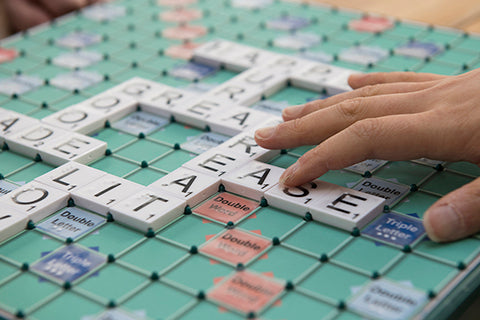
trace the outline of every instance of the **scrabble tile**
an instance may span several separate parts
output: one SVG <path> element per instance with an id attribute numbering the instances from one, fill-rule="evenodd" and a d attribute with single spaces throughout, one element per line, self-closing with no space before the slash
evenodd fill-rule
<path id="1" fill-rule="evenodd" d="M 197 62 L 218 67 L 228 61 L 233 61 L 234 51 L 242 50 L 243 46 L 239 44 L 225 40 L 221 39 L 219 40 L 211 41 L 195 49 L 194 53 L 193 60 Z M 237 66 L 243 70 L 249 68 L 241 64 Z"/>
<path id="2" fill-rule="evenodd" d="M 273 115 L 260 111 L 245 107 L 231 105 L 227 108 L 214 114 L 208 118 L 208 124 L 213 131 L 232 136 L 237 134 L 243 131 L 255 128 Z"/>
<path id="3" fill-rule="evenodd" d="M 168 194 L 159 192 L 152 188 L 146 188 L 141 191 L 134 194 L 110 208 L 110 212 L 116 220 L 129 226 L 145 232 L 150 228 L 157 230 L 163 227 L 175 219 L 181 216 L 184 212 L 186 204 L 186 200 L 181 200 Z"/>
<path id="4" fill-rule="evenodd" d="M 110 89 L 109 92 L 115 93 L 116 92 L 130 96 L 135 99 L 139 99 L 158 94 L 169 88 L 169 87 L 159 83 L 146 79 L 139 77 L 134 77 Z"/>
<path id="5" fill-rule="evenodd" d="M 39 182 L 34 181 L 18 188 L 7 195 L 0 198 L 0 204 L 9 206 L 25 215 L 34 222 L 38 222 L 49 215 L 66 206 L 69 195 L 68 193 Z"/>
<path id="6" fill-rule="evenodd" d="M 213 99 L 205 98 L 201 98 L 190 102 L 178 107 L 172 111 L 174 117 L 176 121 L 199 128 L 203 129 L 209 124 L 208 119 L 214 115 L 223 111 L 226 107 L 226 103 L 218 102 Z"/>
<path id="7" fill-rule="evenodd" d="M 149 185 L 150 188 L 167 191 L 179 199 L 184 199 L 189 206 L 192 207 L 211 196 L 212 195 L 217 192 L 220 184 L 220 179 L 197 172 L 190 169 L 180 167 L 172 172 Z"/>
<path id="8" fill-rule="evenodd" d="M 308 212 L 309 206 L 313 201 L 322 197 L 326 194 L 329 194 L 335 187 L 335 185 L 319 180 L 314 180 L 314 181 L 295 187 L 286 188 L 279 185 L 276 185 L 263 194 L 269 204 L 274 207 L 281 208 L 287 211 L 298 215 L 303 216 Z"/>
<path id="9" fill-rule="evenodd" d="M 288 78 L 288 76 L 280 72 L 278 72 L 273 68 L 256 67 L 248 70 L 235 77 L 219 86 L 207 94 L 208 98 L 218 102 L 233 103 L 239 105 L 249 106 L 260 100 L 264 96 L 268 96 L 286 86 Z"/>
<path id="10" fill-rule="evenodd" d="M 95 111 L 84 107 L 80 104 L 65 109 L 52 114 L 42 119 L 42 122 L 62 129 L 83 134 L 89 134 L 102 128 L 103 128 L 107 119 L 106 116 L 101 113 Z"/>
<path id="11" fill-rule="evenodd" d="M 265 192 L 266 192 L 277 184 L 281 175 L 285 170 L 275 166 L 252 160 L 241 167 L 222 176 L 222 181 L 227 191 L 235 193 L 252 199 L 261 200 Z"/>
<path id="12" fill-rule="evenodd" d="M 106 223 L 106 219 L 77 207 L 72 207 L 62 210 L 39 224 L 35 227 L 41 231 L 58 238 L 65 240 L 69 238 L 75 240 L 97 228 L 102 224 Z"/>
<path id="13" fill-rule="evenodd" d="M 168 89 L 162 90 L 158 92 L 154 92 L 139 99 L 139 103 L 142 109 L 143 110 L 163 117 L 170 118 L 173 114 L 176 109 L 190 103 L 190 101 L 198 96 L 194 93 L 188 91 L 169 87 Z"/>
<path id="14" fill-rule="evenodd" d="M 42 149 L 50 142 L 63 137 L 70 137 L 73 135 L 69 131 L 48 125 L 40 123 L 31 127 L 28 127 L 14 135 L 7 137 L 7 142 L 10 149 L 21 154 L 32 158 L 36 156 L 39 152 Z"/>
<path id="15" fill-rule="evenodd" d="M 277 155 L 280 154 L 280 150 L 276 150 L 266 149 L 259 146 L 256 142 L 254 138 L 254 132 L 255 131 L 251 130 L 246 132 L 240 133 L 236 135 L 232 138 L 228 140 L 221 144 L 222 149 L 234 151 L 232 152 L 243 154 L 251 159 L 263 162 L 267 162 L 273 158 Z"/>
<path id="16" fill-rule="evenodd" d="M 5 138 L 12 136 L 14 136 L 18 133 L 28 128 L 30 128 L 40 123 L 38 120 L 21 114 L 13 111 L 7 110 L 0 108 L 0 144 L 3 144 L 5 142 Z"/>
<path id="17" fill-rule="evenodd" d="M 122 118 L 128 114 L 136 110 L 137 104 L 135 99 L 128 95 L 117 92 L 113 92 L 107 91 L 84 101 L 80 105 L 88 110 L 92 110 L 103 115 L 106 119 L 110 121 L 114 121 Z"/>
<path id="18" fill-rule="evenodd" d="M 317 199 L 315 199 L 309 204 L 308 209 L 312 215 L 313 219 L 345 230 L 352 230 L 354 227 L 361 228 L 377 216 L 382 213 L 385 203 L 385 199 L 354 190 L 334 185 L 334 187 Z"/>
<path id="19" fill-rule="evenodd" d="M 35 181 L 48 185 L 66 192 L 70 192 L 78 189 L 100 178 L 107 174 L 104 172 L 76 162 L 71 161 L 50 171 L 43 175 L 36 178 Z"/>
<path id="20" fill-rule="evenodd" d="M 201 173 L 216 177 L 220 177 L 250 160 L 244 156 L 245 155 L 233 153 L 229 150 L 221 149 L 217 147 L 208 151 L 185 163 L 182 167 L 188 168 Z"/>
<path id="21" fill-rule="evenodd" d="M 293 85 L 313 91 L 320 92 L 326 88 L 328 95 L 332 95 L 351 90 L 347 80 L 350 75 L 358 72 L 351 70 L 319 63 L 313 63 L 301 69 L 297 70 L 292 76 L 291 80 Z"/>
<path id="22" fill-rule="evenodd" d="M 28 219 L 26 214 L 22 212 L 18 211 L 14 208 L 6 204 L 2 204 L 2 211 L 0 214 L 0 243 L 7 239 L 15 235 L 21 231 L 25 229 L 26 226 L 29 219 Z"/>
<path id="23" fill-rule="evenodd" d="M 50 164 L 57 165 L 61 165 L 69 161 L 73 161 L 85 164 L 91 163 L 104 155 L 107 148 L 107 143 L 103 141 L 81 134 L 73 133 L 73 134 L 64 136 L 51 141 L 45 144 L 39 151 L 39 153 L 43 161 Z"/>
<path id="24" fill-rule="evenodd" d="M 143 186 L 125 179 L 109 174 L 105 174 L 86 185 L 76 189 L 71 192 L 71 196 L 76 205 L 90 210 L 97 213 L 104 215 L 108 213 L 110 207 L 132 195 L 142 190 Z"/>
<path id="25" fill-rule="evenodd" d="M 17 188 L 18 188 L 18 185 L 15 184 L 7 181 L 3 179 L 0 179 L 0 197 L 5 195 L 11 192 Z"/>

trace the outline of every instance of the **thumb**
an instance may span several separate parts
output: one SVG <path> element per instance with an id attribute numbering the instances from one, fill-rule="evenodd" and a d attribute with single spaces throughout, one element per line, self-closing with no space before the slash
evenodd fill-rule
<path id="1" fill-rule="evenodd" d="M 439 200 L 428 209 L 424 216 L 424 226 L 429 237 L 433 240 L 439 242 L 444 242 L 456 240 L 469 236 L 480 231 L 480 178 L 477 179 L 448 194 Z"/>

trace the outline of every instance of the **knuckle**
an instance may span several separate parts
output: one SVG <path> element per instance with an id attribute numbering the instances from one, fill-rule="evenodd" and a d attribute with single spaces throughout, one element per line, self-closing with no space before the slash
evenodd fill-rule
<path id="1" fill-rule="evenodd" d="M 381 130 L 381 126 L 379 121 L 375 118 L 369 118 L 371 119 L 367 119 L 354 123 L 351 127 L 350 125 L 350 130 L 353 135 L 362 140 L 369 139 L 376 136 Z"/>
<path id="2" fill-rule="evenodd" d="M 343 118 L 350 119 L 356 119 L 362 112 L 363 105 L 362 100 L 362 98 L 355 98 L 343 102 L 337 105 L 337 110 Z"/>
<path id="3" fill-rule="evenodd" d="M 360 93 L 362 97 L 366 97 L 378 95 L 380 92 L 380 85 L 376 84 L 372 84 L 374 85 L 368 85 L 362 88 Z"/>

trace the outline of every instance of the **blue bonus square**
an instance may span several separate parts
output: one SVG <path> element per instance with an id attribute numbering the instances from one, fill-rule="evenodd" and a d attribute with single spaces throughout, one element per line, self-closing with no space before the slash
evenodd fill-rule
<path id="1" fill-rule="evenodd" d="M 422 223 L 420 220 L 397 214 L 391 213 L 385 213 L 373 222 L 363 230 L 362 234 L 367 235 L 373 238 L 391 243 L 399 246 L 409 245 L 414 242 L 425 233 L 425 230 Z"/>
<path id="2" fill-rule="evenodd" d="M 89 212 L 73 207 L 71 208 L 67 208 L 49 218 L 38 225 L 37 228 L 40 230 L 63 239 L 71 238 L 75 240 L 81 236 L 93 230 L 104 223 L 105 223 L 106 219 Z"/>
<path id="3" fill-rule="evenodd" d="M 97 253 L 76 245 L 67 245 L 69 246 L 62 247 L 33 265 L 32 269 L 51 278 L 64 282 L 68 281 L 71 282 L 79 278 L 95 269 L 106 261 L 105 257 Z"/>

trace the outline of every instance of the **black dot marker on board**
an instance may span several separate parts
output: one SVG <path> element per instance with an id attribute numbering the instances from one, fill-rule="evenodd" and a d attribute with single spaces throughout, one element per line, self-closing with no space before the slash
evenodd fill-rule
<path id="1" fill-rule="evenodd" d="M 327 254 L 325 253 L 321 254 L 321 255 L 319 259 L 320 262 L 324 263 L 328 262 L 329 258 Z"/>
<path id="2" fill-rule="evenodd" d="M 116 307 L 116 303 L 115 300 L 110 300 L 107 305 L 108 308 L 114 308 Z"/>
<path id="3" fill-rule="evenodd" d="M 308 222 L 312 221 L 313 219 L 313 218 L 310 212 L 307 212 L 304 217 L 304 220 Z"/>
<path id="4" fill-rule="evenodd" d="M 198 249 L 197 246 L 193 245 L 192 245 L 189 251 L 191 254 L 196 254 L 198 253 Z"/>
<path id="5" fill-rule="evenodd" d="M 142 167 L 140 168 L 147 168 L 149 166 L 147 161 L 144 160 L 142 161 L 140 166 Z"/>
<path id="6" fill-rule="evenodd" d="M 105 154 L 105 156 L 109 156 L 112 155 L 112 151 L 110 149 L 106 149 Z"/>
<path id="7" fill-rule="evenodd" d="M 428 298 L 431 299 L 433 299 L 437 296 L 435 292 L 436 291 L 430 290 L 429 289 L 427 296 L 428 294 Z"/>
<path id="8" fill-rule="evenodd" d="M 41 162 L 42 160 L 41 156 L 38 154 L 37 153 L 34 159 L 35 162 Z"/>
<path id="9" fill-rule="evenodd" d="M 230 221 L 228 221 L 226 225 L 226 228 L 229 229 L 233 229 L 234 227 L 234 222 Z"/>
<path id="10" fill-rule="evenodd" d="M 458 261 L 457 268 L 457 269 L 461 270 L 465 270 L 466 268 L 466 266 L 464 262 L 460 261 L 459 263 Z"/>
<path id="11" fill-rule="evenodd" d="M 409 245 L 405 245 L 402 249 L 403 252 L 406 253 L 411 253 L 412 251 L 411 247 Z"/>
<path id="12" fill-rule="evenodd" d="M 114 254 L 108 254 L 107 258 L 107 262 L 110 263 L 116 262 L 114 261 L 116 260 Z"/>
<path id="13" fill-rule="evenodd" d="M 34 227 L 36 227 L 34 222 L 31 220 L 29 220 L 26 227 L 27 230 L 32 230 L 36 228 Z"/>
<path id="14" fill-rule="evenodd" d="M 23 311 L 22 310 L 18 310 L 15 314 L 16 317 L 21 319 L 25 318 L 25 315 Z"/>
<path id="15" fill-rule="evenodd" d="M 255 319 L 256 317 L 256 316 L 255 312 L 251 311 L 252 312 L 248 312 L 247 317 L 247 319 Z"/>
<path id="16" fill-rule="evenodd" d="M 415 184 L 411 184 L 410 186 L 410 190 L 411 192 L 415 192 L 418 191 L 418 186 Z"/>
<path id="17" fill-rule="evenodd" d="M 226 190 L 224 185 L 222 184 L 220 184 L 218 190 L 218 192 L 225 192 Z"/>
<path id="18" fill-rule="evenodd" d="M 260 202 L 260 206 L 263 207 L 267 207 L 268 205 L 268 203 L 267 198 L 266 200 L 263 196 Z"/>
<path id="19" fill-rule="evenodd" d="M 150 278 L 152 281 L 156 281 L 159 280 L 160 277 L 159 276 L 157 272 L 153 271 L 150 276 Z"/>
<path id="20" fill-rule="evenodd" d="M 292 291 L 294 289 L 294 285 L 291 281 L 287 281 L 285 287 L 286 290 L 288 291 Z"/>
<path id="21" fill-rule="evenodd" d="M 153 238 L 155 235 L 155 233 L 152 228 L 149 228 L 145 234 L 146 237 L 149 238 Z"/>
<path id="22" fill-rule="evenodd" d="M 386 213 L 390 212 L 390 207 L 388 205 L 384 205 L 383 212 Z"/>
<path id="23" fill-rule="evenodd" d="M 357 237 L 360 236 L 360 230 L 356 227 L 352 230 L 351 234 L 353 237 Z"/>
<path id="24" fill-rule="evenodd" d="M 71 237 L 67 237 L 65 241 L 66 244 L 70 244 L 73 243 L 73 239 Z"/>
<path id="25" fill-rule="evenodd" d="M 67 203 L 67 207 L 74 207 L 75 205 L 75 203 L 73 199 L 71 198 L 69 198 Z"/>
<path id="26" fill-rule="evenodd" d="M 346 309 L 346 305 L 344 301 L 340 300 L 337 305 L 337 308 L 340 310 L 344 310 Z"/>
<path id="27" fill-rule="evenodd" d="M 190 215 L 192 214 L 192 210 L 190 206 L 187 205 L 184 210 L 184 215 Z"/>
<path id="28" fill-rule="evenodd" d="M 236 269 L 237 271 L 241 271 L 245 270 L 245 266 L 241 263 L 239 263 L 236 265 Z"/>
<path id="29" fill-rule="evenodd" d="M 378 279 L 380 277 L 380 273 L 377 271 L 373 271 L 371 277 L 373 279 Z"/>
<path id="30" fill-rule="evenodd" d="M 205 292 L 202 290 L 200 290 L 197 295 L 197 299 L 202 300 L 204 300 L 206 297 Z"/>
<path id="31" fill-rule="evenodd" d="M 107 216 L 107 222 L 114 222 L 114 219 L 112 214 L 110 213 L 108 213 Z"/>
<path id="32" fill-rule="evenodd" d="M 275 246 L 280 245 L 280 240 L 279 238 L 275 236 L 275 237 L 272 238 L 272 244 Z"/>
<path id="33" fill-rule="evenodd" d="M 21 267 L 21 269 L 20 267 L 21 271 L 28 271 L 29 269 L 29 264 L 26 262 L 24 262 Z"/>
<path id="34" fill-rule="evenodd" d="M 67 281 L 62 285 L 64 286 L 62 286 L 64 290 L 70 290 L 71 288 L 71 283 L 68 281 Z"/>

